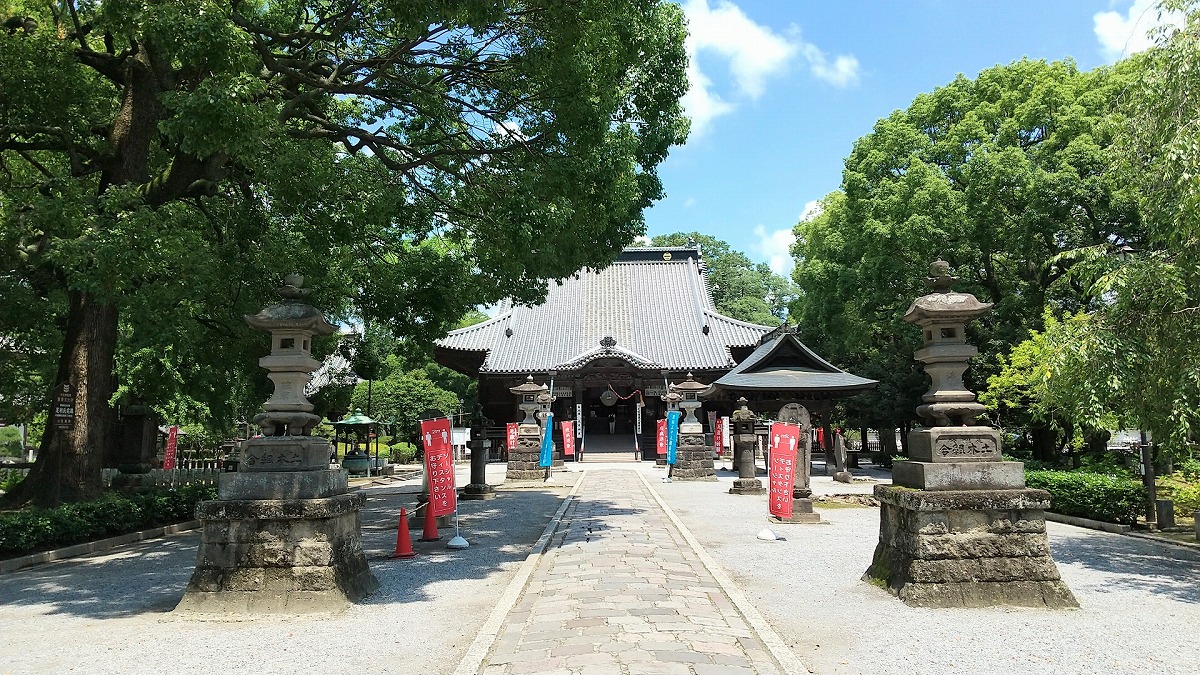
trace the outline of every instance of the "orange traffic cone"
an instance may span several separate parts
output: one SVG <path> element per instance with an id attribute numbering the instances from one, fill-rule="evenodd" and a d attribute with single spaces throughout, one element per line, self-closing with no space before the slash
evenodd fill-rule
<path id="1" fill-rule="evenodd" d="M 406 510 L 402 508 L 399 519 L 397 542 L 395 552 L 391 557 L 394 558 L 409 558 L 413 557 L 417 554 L 413 551 Z"/>
<path id="2" fill-rule="evenodd" d="M 424 542 L 438 541 L 440 537 L 437 526 L 436 521 L 431 504 L 427 502 L 424 506 L 425 510 L 424 527 L 422 537 L 418 540 Z"/>

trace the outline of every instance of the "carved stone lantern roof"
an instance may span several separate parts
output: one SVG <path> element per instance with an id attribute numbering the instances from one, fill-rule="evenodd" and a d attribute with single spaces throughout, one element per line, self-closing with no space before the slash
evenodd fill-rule
<path id="1" fill-rule="evenodd" d="M 525 383 L 509 389 L 511 393 L 519 396 L 528 395 L 536 396 L 540 394 L 548 391 L 548 386 L 544 384 L 535 384 L 531 374 L 527 376 Z"/>
<path id="2" fill-rule="evenodd" d="M 951 286 L 959 279 L 949 274 L 949 264 L 939 259 L 930 265 L 930 276 L 925 280 L 933 292 L 915 299 L 904 316 L 904 320 L 922 327 L 937 324 L 952 324 L 965 323 L 986 313 L 993 307 L 992 303 L 981 302 L 972 294 L 953 291 Z"/>
<path id="3" fill-rule="evenodd" d="M 322 312 L 316 308 L 301 302 L 310 289 L 303 288 L 304 277 L 293 273 L 284 278 L 284 285 L 278 292 L 285 302 L 266 307 L 254 315 L 245 315 L 244 320 L 253 328 L 266 332 L 295 331 L 319 335 L 333 335 L 338 328 L 328 322 Z"/>
<path id="4" fill-rule="evenodd" d="M 706 391 L 710 386 L 693 380 L 693 374 L 689 372 L 685 381 L 678 384 L 671 384 L 672 390 L 679 393 L 689 400 L 694 400 L 700 392 Z"/>

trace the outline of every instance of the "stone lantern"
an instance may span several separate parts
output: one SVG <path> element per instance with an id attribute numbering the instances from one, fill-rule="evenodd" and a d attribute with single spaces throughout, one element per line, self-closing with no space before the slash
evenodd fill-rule
<path id="1" fill-rule="evenodd" d="M 911 432 L 908 438 L 911 461 L 897 461 L 892 469 L 893 485 L 875 485 L 874 493 L 881 505 L 880 540 L 864 580 L 880 585 L 910 605 L 938 607 L 1009 605 L 1049 607 L 1078 607 L 1075 597 L 1060 578 L 1045 533 L 1044 510 L 1050 506 L 1049 492 L 1026 488 L 1023 463 L 1001 461 L 1001 438 L 998 430 L 974 424 L 984 408 L 964 385 L 962 376 L 977 349 L 965 342 L 965 323 L 986 313 L 992 307 L 970 294 L 955 292 L 948 264 L 940 260 L 932 264 L 927 282 L 933 292 L 915 300 L 903 318 L 923 329 L 924 346 L 915 353 L 933 382 L 917 411 L 930 427 Z"/>
<path id="2" fill-rule="evenodd" d="M 694 380 L 690 371 L 685 382 L 670 385 L 670 392 L 664 399 L 668 404 L 669 409 L 673 400 L 684 415 L 680 423 L 677 450 L 677 461 L 669 476 L 673 479 L 715 481 L 716 477 L 711 447 L 706 445 L 702 425 L 695 415 L 696 410 L 702 405 L 698 395 L 710 387 Z"/>
<path id="3" fill-rule="evenodd" d="M 730 418 L 735 461 L 738 471 L 738 477 L 729 490 L 729 494 L 760 495 L 766 492 L 761 482 L 756 476 L 755 453 L 756 440 L 755 429 L 756 414 L 748 408 L 748 400 L 743 396 L 736 401 L 738 408 L 734 410 Z"/>
<path id="4" fill-rule="evenodd" d="M 308 293 L 299 274 L 286 276 L 281 302 L 244 319 L 250 326 L 271 334 L 271 353 L 259 360 L 276 388 L 254 420 L 264 435 L 246 440 L 241 447 L 238 471 L 219 474 L 218 500 L 201 502 L 196 511 L 203 528 L 196 568 L 177 611 L 232 613 L 331 611 L 341 609 L 379 587 L 361 548 L 360 511 L 366 499 L 361 493 L 348 493 L 346 473 L 330 467 L 330 443 L 310 433 L 321 420 L 303 393 L 310 374 L 320 363 L 311 357 L 311 340 L 314 335 L 330 335 L 336 330 L 317 309 L 300 301 Z"/>
<path id="5" fill-rule="evenodd" d="M 524 418 L 519 422 L 517 443 L 516 447 L 510 450 L 506 473 L 506 480 L 528 480 L 543 479 L 545 470 L 539 466 L 541 434 L 541 425 L 545 419 L 544 413 L 549 412 L 553 399 L 546 384 L 534 384 L 533 376 L 529 375 L 524 383 L 510 388 L 510 392 L 519 397 L 519 408 L 524 414 Z"/>

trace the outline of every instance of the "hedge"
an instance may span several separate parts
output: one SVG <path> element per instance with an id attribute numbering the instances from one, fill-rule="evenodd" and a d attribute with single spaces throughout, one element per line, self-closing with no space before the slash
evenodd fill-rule
<path id="1" fill-rule="evenodd" d="M 1051 493 L 1052 499 L 1051 510 L 1060 514 L 1118 523 L 1135 524 L 1139 514 L 1144 510 L 1145 494 L 1143 486 L 1137 481 L 1098 473 L 1040 470 L 1025 471 L 1027 487 L 1043 489 Z"/>
<path id="2" fill-rule="evenodd" d="M 181 486 L 142 493 L 108 493 L 96 501 L 65 504 L 51 509 L 31 508 L 0 514 L 0 558 L 10 558 L 38 551 L 81 543 L 192 519 L 197 502 L 216 498 L 216 488 L 212 486 Z"/>

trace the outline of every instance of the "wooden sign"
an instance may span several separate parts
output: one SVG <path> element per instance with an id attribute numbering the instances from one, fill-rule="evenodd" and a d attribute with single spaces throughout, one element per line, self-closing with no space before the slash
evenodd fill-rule
<path id="1" fill-rule="evenodd" d="M 55 428 L 65 430 L 73 428 L 75 417 L 75 406 L 76 388 L 66 381 L 58 387 L 54 397 L 53 422 Z"/>
<path id="2" fill-rule="evenodd" d="M 793 514 L 793 488 L 797 467 L 797 452 L 801 428 L 795 425 L 776 423 L 771 426 L 769 435 L 769 514 L 781 519 L 790 519 Z"/>

